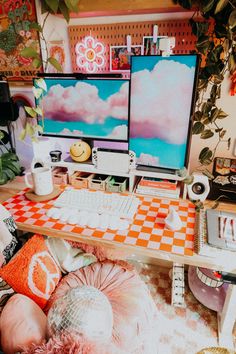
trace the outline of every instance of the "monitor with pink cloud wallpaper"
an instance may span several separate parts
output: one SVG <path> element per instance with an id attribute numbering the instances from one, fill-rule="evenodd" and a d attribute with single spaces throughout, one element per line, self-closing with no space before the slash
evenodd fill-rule
<path id="1" fill-rule="evenodd" d="M 157 56 L 132 56 L 131 61 L 130 113 L 130 129 L 129 148 L 136 153 L 138 166 L 153 167 L 166 168 L 174 171 L 183 168 L 187 163 L 187 159 L 189 143 L 189 135 L 191 116 L 193 111 L 198 64 L 198 56 L 194 54 L 188 55 L 175 55 L 167 57 Z"/>
<path id="2" fill-rule="evenodd" d="M 81 138 L 95 140 L 104 140 L 124 142 L 128 142 L 128 116 L 129 94 L 129 81 L 124 79 L 92 79 L 78 80 L 70 78 L 44 78 L 48 90 L 46 91 L 37 103 L 43 109 L 44 119 L 39 120 L 39 124 L 43 125 L 43 135 L 63 137 Z M 37 80 L 34 80 L 34 84 L 37 88 Z"/>

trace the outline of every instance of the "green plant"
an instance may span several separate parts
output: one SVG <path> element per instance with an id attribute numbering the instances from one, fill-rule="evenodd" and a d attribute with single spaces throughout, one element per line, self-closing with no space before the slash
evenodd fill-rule
<path id="1" fill-rule="evenodd" d="M 13 152 L 6 147 L 2 140 L 3 140 L 4 136 L 3 132 L 0 131 L 0 185 L 6 184 L 9 180 L 13 180 L 16 176 L 21 174 L 22 170 L 22 169 L 19 162 L 18 156 Z"/>
<path id="2" fill-rule="evenodd" d="M 42 24 L 35 22 L 30 24 L 30 29 L 36 30 L 38 32 L 40 40 L 44 43 L 44 47 L 46 52 L 45 55 L 45 59 L 42 59 L 39 52 L 34 48 L 32 46 L 26 47 L 21 51 L 21 56 L 27 58 L 33 59 L 33 65 L 36 69 L 40 69 L 44 65 L 44 71 L 47 72 L 48 63 L 55 67 L 58 72 L 63 72 L 60 64 L 54 57 L 50 57 L 48 52 L 47 41 L 45 37 L 44 30 L 47 19 L 50 14 L 60 14 L 64 17 L 67 22 L 69 22 L 71 12 L 78 12 L 78 6 L 79 0 L 40 0 L 42 14 L 46 14 Z"/>
<path id="3" fill-rule="evenodd" d="M 30 136 L 31 140 L 33 141 L 37 141 L 38 133 L 42 133 L 43 131 L 43 122 L 44 124 L 43 116 L 43 112 L 42 108 L 38 105 L 42 97 L 43 93 L 47 91 L 47 87 L 45 82 L 43 78 L 38 78 L 40 79 L 35 79 L 33 90 L 34 97 L 36 98 L 36 103 L 37 101 L 36 107 L 24 106 L 24 108 L 30 119 L 22 130 L 19 137 L 19 140 L 25 140 L 26 136 Z M 37 117 L 38 117 L 40 116 L 42 121 L 42 125 L 37 124 Z"/>
<path id="4" fill-rule="evenodd" d="M 196 110 L 194 115 L 193 134 L 198 134 L 202 139 L 206 140 L 217 136 L 217 141 L 213 149 L 208 146 L 203 147 L 199 154 L 199 161 L 201 166 L 206 166 L 212 163 L 219 143 L 226 142 L 228 150 L 230 148 L 231 138 L 225 139 L 226 131 L 221 123 L 228 115 L 222 108 L 218 107 L 218 100 L 221 96 L 221 88 L 223 80 L 227 74 L 233 76 L 236 70 L 236 0 L 212 0 L 208 1 L 180 0 L 172 0 L 175 4 L 177 3 L 186 9 L 191 9 L 195 11 L 190 21 L 192 31 L 196 37 L 196 52 L 201 56 L 201 66 L 199 74 L 199 82 L 198 82 Z M 205 173 L 212 177 L 208 170 L 204 170 Z"/>

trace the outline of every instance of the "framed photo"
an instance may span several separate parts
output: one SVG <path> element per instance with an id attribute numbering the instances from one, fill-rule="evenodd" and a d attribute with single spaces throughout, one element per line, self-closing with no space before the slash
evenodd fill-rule
<path id="1" fill-rule="evenodd" d="M 49 40 L 48 47 L 49 57 L 56 59 L 61 66 L 62 67 L 62 71 L 64 72 L 65 66 L 65 56 L 64 41 L 62 40 L 51 40 L 50 42 Z M 50 64 L 49 63 L 48 69 L 48 73 L 57 73 L 57 71 L 55 67 Z"/>
<path id="2" fill-rule="evenodd" d="M 143 52 L 143 48 L 142 44 L 137 46 L 131 46 L 131 53 L 128 52 L 128 50 L 127 46 L 111 46 L 110 49 L 110 71 L 122 72 L 126 71 L 130 71 L 131 65 L 130 55 L 141 55 Z"/>
<path id="3" fill-rule="evenodd" d="M 157 37 L 157 41 L 155 44 L 153 41 L 153 37 L 151 36 L 144 36 L 143 39 L 143 55 L 159 55 L 160 53 L 159 45 L 161 37 L 162 38 L 166 38 L 166 36 L 159 36 Z"/>

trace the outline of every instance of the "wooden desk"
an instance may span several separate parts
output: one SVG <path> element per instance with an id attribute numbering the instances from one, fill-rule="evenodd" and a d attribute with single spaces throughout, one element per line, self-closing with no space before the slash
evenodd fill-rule
<path id="1" fill-rule="evenodd" d="M 216 257 L 208 257 L 199 255 L 194 253 L 192 256 L 182 255 L 166 252 L 159 250 L 154 250 L 142 247 L 124 244 L 102 239 L 96 239 L 90 236 L 71 232 L 71 231 L 55 230 L 50 227 L 43 227 L 39 225 L 27 225 L 23 222 L 17 222 L 17 225 L 20 230 L 35 233 L 40 233 L 48 236 L 65 238 L 66 239 L 96 245 L 101 245 L 105 247 L 111 257 L 123 259 L 134 259 L 142 262 L 169 265 L 175 263 L 191 265 L 230 272 L 236 274 L 236 258 L 234 252 L 224 251 L 220 260 Z M 236 316 L 235 312 L 236 304 L 236 286 L 231 285 L 228 291 L 224 307 L 222 313 L 218 314 L 219 326 L 219 339 L 221 345 L 227 345 L 232 347 L 232 331 Z M 14 182 L 12 182 L 7 185 L 0 187 L 0 202 L 14 195 L 21 190 L 25 188 L 25 186 L 21 178 L 17 178 Z M 236 205 L 221 203 L 219 207 L 223 210 L 232 211 L 236 211 Z M 211 207 L 212 203 L 207 201 L 205 204 L 206 208 Z"/>

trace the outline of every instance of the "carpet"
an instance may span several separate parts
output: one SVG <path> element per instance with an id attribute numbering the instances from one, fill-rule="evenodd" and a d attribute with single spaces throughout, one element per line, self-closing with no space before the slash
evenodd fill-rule
<path id="1" fill-rule="evenodd" d="M 184 308 L 175 307 L 171 306 L 171 281 L 169 275 L 169 269 L 152 265 L 148 265 L 140 263 L 136 264 L 136 268 L 148 287 L 156 304 L 158 310 L 160 322 L 159 331 L 158 335 L 160 344 L 159 351 L 160 354 L 195 354 L 202 349 L 206 347 L 212 347 L 217 346 L 217 317 L 215 312 L 207 308 L 198 302 L 193 295 L 188 287 L 186 277 L 185 278 L 185 299 L 186 307 Z M 236 329 L 234 332 L 236 338 Z"/>

